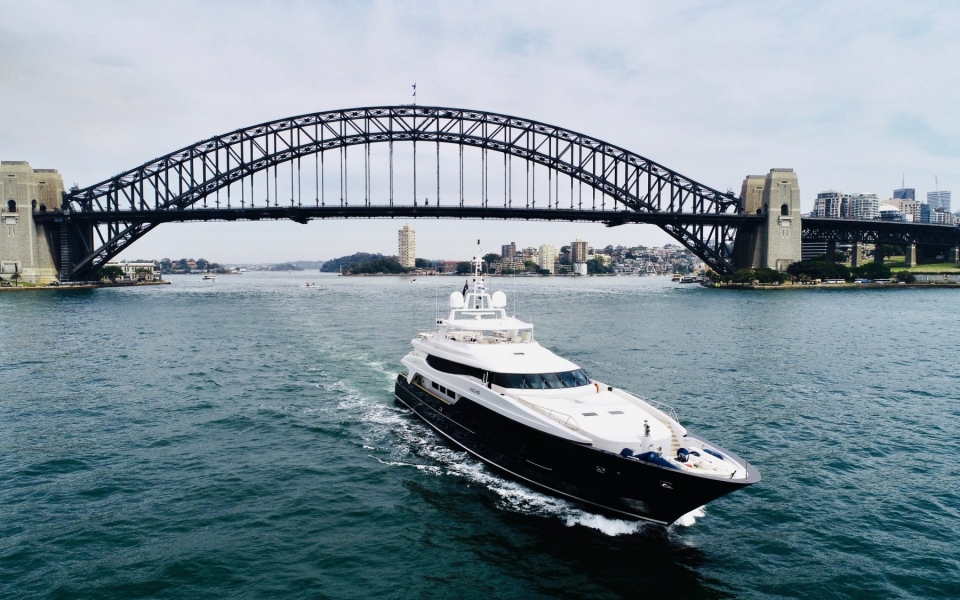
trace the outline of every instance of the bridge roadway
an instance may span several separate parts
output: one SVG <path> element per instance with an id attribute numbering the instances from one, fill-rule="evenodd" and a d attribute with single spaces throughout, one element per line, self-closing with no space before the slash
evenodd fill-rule
<path id="1" fill-rule="evenodd" d="M 681 225 L 741 225 L 762 222 L 761 216 L 717 213 L 638 212 L 630 210 L 585 210 L 558 208 L 516 208 L 497 206 L 484 207 L 474 206 L 452 206 L 368 205 L 346 206 L 330 206 L 215 208 L 186 208 L 178 210 L 109 211 L 55 211 L 34 213 L 37 223 L 57 223 L 67 219 L 75 223 L 146 223 L 155 224 L 176 222 L 258 220 L 289 220 L 304 224 L 313 219 L 366 218 L 430 218 L 497 219 L 604 223 L 610 227 L 628 224 L 644 223 L 658 225 L 674 224 Z"/>
<path id="2" fill-rule="evenodd" d="M 855 242 L 875 244 L 915 244 L 954 247 L 960 246 L 960 226 L 873 220 L 861 220 L 834 218 L 802 217 L 802 240 L 807 241 L 825 241 L 851 244 Z"/>
<path id="3" fill-rule="evenodd" d="M 351 218 L 439 218 L 556 221 L 602 223 L 610 227 L 628 224 L 683 225 L 760 226 L 763 216 L 732 213 L 639 212 L 631 210 L 588 210 L 557 208 L 517 208 L 497 206 L 455 206 L 365 205 L 335 206 L 292 206 L 225 208 L 186 208 L 177 210 L 109 211 L 52 211 L 34 213 L 34 220 L 39 223 L 58 223 L 67 219 L 76 223 L 102 224 L 107 223 L 156 224 L 174 222 L 289 220 L 304 224 L 312 220 Z M 802 240 L 847 243 L 915 244 L 954 247 L 960 246 L 960 226 L 810 217 L 802 217 Z"/>

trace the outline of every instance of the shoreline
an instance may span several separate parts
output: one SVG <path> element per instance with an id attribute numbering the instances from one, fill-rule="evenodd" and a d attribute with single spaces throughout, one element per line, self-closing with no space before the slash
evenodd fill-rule
<path id="1" fill-rule="evenodd" d="M 4 287 L 0 287 L 0 293 L 18 291 L 34 291 L 79 290 L 122 287 L 133 287 L 163 285 L 170 285 L 171 281 L 161 280 L 160 281 L 140 282 L 106 283 L 86 283 L 74 285 L 68 284 L 62 284 L 53 286 L 47 285 L 16 286 Z"/>
<path id="2" fill-rule="evenodd" d="M 908 288 L 941 289 L 960 288 L 960 283 L 885 283 L 847 283 L 825 284 L 795 284 L 791 283 L 777 284 L 751 284 L 729 283 L 722 284 L 706 281 L 699 284 L 703 287 L 717 289 L 750 290 L 764 291 L 769 290 L 824 290 L 873 289 L 901 289 Z"/>

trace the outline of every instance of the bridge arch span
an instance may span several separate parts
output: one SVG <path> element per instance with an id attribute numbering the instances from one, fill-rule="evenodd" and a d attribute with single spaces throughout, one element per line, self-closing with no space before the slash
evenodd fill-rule
<path id="1" fill-rule="evenodd" d="M 199 204 L 226 191 L 226 207 L 218 201 L 209 218 L 242 219 L 242 212 L 256 207 L 252 186 L 249 200 L 245 192 L 257 175 L 275 169 L 282 165 L 299 167 L 303 159 L 346 148 L 383 143 L 436 144 L 438 156 L 441 143 L 461 146 L 461 192 L 457 202 L 447 203 L 435 216 L 470 218 L 530 218 L 528 205 L 525 213 L 505 211 L 498 206 L 468 207 L 464 205 L 462 148 L 477 148 L 519 159 L 582 183 L 614 201 L 609 209 L 605 202 L 595 218 L 569 220 L 594 220 L 612 224 L 650 219 L 718 271 L 733 271 L 732 246 L 736 231 L 736 222 L 705 218 L 738 215 L 740 200 L 728 192 L 720 192 L 621 147 L 564 128 L 492 112 L 430 106 L 386 106 L 320 112 L 263 123 L 210 138 L 172 152 L 89 187 L 71 190 L 64 202 L 66 220 L 75 222 L 69 257 L 62 257 L 61 269 L 74 278 L 100 266 L 162 222 L 191 219 L 186 215 Z M 317 198 L 317 207 L 284 206 L 283 217 L 302 221 L 324 215 Z M 383 204 L 380 216 L 393 216 L 397 209 L 392 194 L 389 207 Z M 378 216 L 378 207 L 365 195 L 366 216 Z M 349 210 L 336 214 L 337 205 L 331 205 L 332 216 L 350 217 Z M 567 211 L 558 204 L 542 211 Z M 565 218 L 557 213 L 543 218 Z"/>

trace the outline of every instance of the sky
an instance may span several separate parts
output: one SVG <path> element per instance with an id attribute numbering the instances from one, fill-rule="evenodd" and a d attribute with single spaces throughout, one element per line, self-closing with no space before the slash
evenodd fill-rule
<path id="1" fill-rule="evenodd" d="M 960 2 L 715 2 L 494 2 L 127 2 L 0 0 L 0 158 L 60 170 L 67 184 L 84 187 L 201 139 L 261 122 L 316 111 L 411 102 L 411 83 L 417 82 L 417 103 L 494 111 L 559 125 L 627 148 L 716 189 L 739 191 L 744 176 L 787 166 L 798 173 L 804 213 L 820 191 L 874 192 L 883 200 L 904 181 L 922 197 L 935 188 L 960 191 Z M 398 220 L 345 220 L 299 224 L 283 222 L 164 224 L 130 247 L 120 258 L 202 257 L 224 263 L 327 259 L 360 251 L 396 254 Z M 583 239 L 594 245 L 660 245 L 673 240 L 654 226 L 435 220 L 413 221 L 420 257 L 458 259 L 471 257 L 477 237 L 490 251 L 514 240 L 521 247 Z"/>

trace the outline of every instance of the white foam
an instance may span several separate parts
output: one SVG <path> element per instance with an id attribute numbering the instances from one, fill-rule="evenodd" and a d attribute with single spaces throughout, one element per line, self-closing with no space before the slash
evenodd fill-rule
<path id="1" fill-rule="evenodd" d="M 681 516 L 672 526 L 677 526 L 688 527 L 695 524 L 697 518 L 703 518 L 706 514 L 704 505 Z"/>

